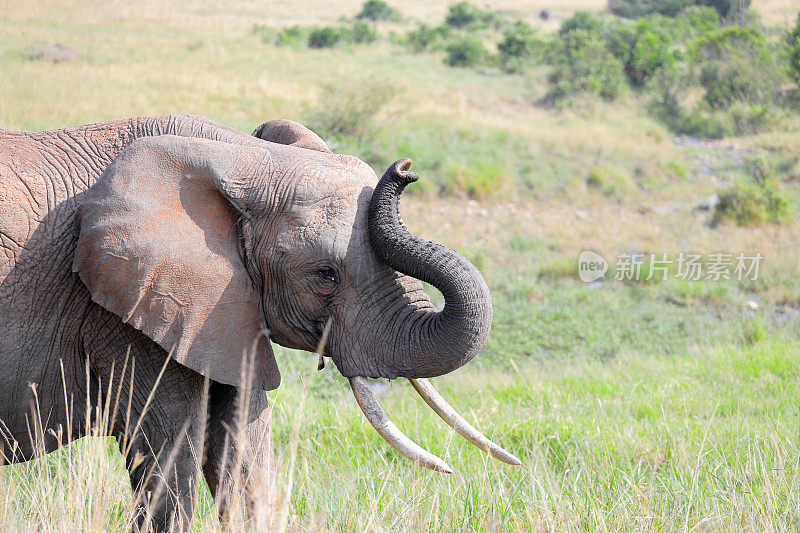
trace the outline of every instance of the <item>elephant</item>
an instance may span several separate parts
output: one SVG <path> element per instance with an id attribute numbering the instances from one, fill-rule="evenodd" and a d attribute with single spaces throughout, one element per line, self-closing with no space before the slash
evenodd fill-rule
<path id="1" fill-rule="evenodd" d="M 376 430 L 405 456 L 436 471 L 451 472 L 450 466 L 403 435 L 382 410 L 367 379 L 407 377 L 429 405 L 458 432 L 492 456 L 516 465 L 520 459 L 490 441 L 456 413 L 425 379 L 450 373 L 474 358 L 486 340 L 492 321 L 491 294 L 479 270 L 455 251 L 411 235 L 399 215 L 399 195 L 418 178 L 405 158 L 391 164 L 382 178 L 357 157 L 332 152 L 319 136 L 295 121 L 271 119 L 249 134 L 195 115 L 167 115 L 105 122 L 36 133 L 0 131 L 0 465 L 28 461 L 84 436 L 102 434 L 117 438 L 137 501 L 133 529 L 187 527 L 194 507 L 197 480 L 203 475 L 223 515 L 232 488 L 260 473 L 273 492 L 275 471 L 267 391 L 277 388 L 281 378 L 271 343 L 327 356 L 350 384 L 359 406 Z M 419 280 L 435 285 L 445 297 L 443 309 L 434 307 Z"/>

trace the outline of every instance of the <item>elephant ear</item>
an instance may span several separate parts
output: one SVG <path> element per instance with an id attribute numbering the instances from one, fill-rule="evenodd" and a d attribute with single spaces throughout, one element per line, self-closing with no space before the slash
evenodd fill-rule
<path id="1" fill-rule="evenodd" d="M 90 291 L 93 300 L 157 342 L 178 362 L 217 382 L 271 391 L 280 384 L 280 374 L 261 318 L 259 297 L 240 254 L 237 222 L 242 214 L 235 206 L 242 204 L 240 197 L 257 170 L 270 163 L 267 151 L 203 139 L 169 136 L 141 138 L 123 150 L 79 201 L 80 230 L 73 267 Z"/>
<path id="2" fill-rule="evenodd" d="M 299 123 L 285 119 L 276 119 L 264 123 L 253 132 L 254 136 L 266 141 L 324 152 L 330 152 L 330 150 L 323 140 L 314 132 Z"/>

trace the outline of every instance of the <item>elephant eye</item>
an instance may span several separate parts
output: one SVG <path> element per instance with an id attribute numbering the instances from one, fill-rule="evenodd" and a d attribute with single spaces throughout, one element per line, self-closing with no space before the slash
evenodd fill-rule
<path id="1" fill-rule="evenodd" d="M 332 268 L 328 267 L 323 267 L 318 270 L 317 273 L 322 279 L 328 282 L 335 283 L 339 282 L 337 277 L 335 272 Z"/>

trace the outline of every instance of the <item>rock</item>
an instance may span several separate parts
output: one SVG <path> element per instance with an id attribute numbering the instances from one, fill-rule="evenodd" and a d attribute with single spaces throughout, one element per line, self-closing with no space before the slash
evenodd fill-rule
<path id="1" fill-rule="evenodd" d="M 702 211 L 710 211 L 714 209 L 719 202 L 719 197 L 715 194 L 713 194 L 704 202 L 697 205 L 692 209 Z"/>
<path id="2" fill-rule="evenodd" d="M 32 61 L 43 61 L 53 63 L 71 62 L 79 59 L 79 55 L 72 49 L 68 46 L 62 43 L 50 43 L 46 44 L 38 45 L 29 48 L 26 53 L 27 58 Z"/>

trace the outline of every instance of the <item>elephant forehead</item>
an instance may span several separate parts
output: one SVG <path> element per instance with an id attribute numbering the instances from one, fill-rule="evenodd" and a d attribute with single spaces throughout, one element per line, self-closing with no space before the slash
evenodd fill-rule
<path id="1" fill-rule="evenodd" d="M 295 207 L 288 215 L 285 225 L 287 242 L 294 243 L 305 242 L 323 250 L 332 256 L 341 259 L 345 257 L 349 249 L 357 242 L 362 245 L 366 245 L 368 241 L 366 229 L 366 209 L 359 206 L 357 202 L 340 200 L 332 196 L 313 205 L 301 207 Z"/>
<path id="2" fill-rule="evenodd" d="M 366 187 L 374 189 L 378 178 L 369 166 L 357 159 L 351 157 L 346 165 L 338 160 L 316 159 L 307 158 L 281 162 L 281 166 L 283 180 L 291 191 L 291 198 L 290 203 L 294 206 L 313 205 L 326 202 L 343 203 L 357 199 L 362 190 Z"/>
<path id="3" fill-rule="evenodd" d="M 307 231 L 318 232 L 328 229 L 338 232 L 346 232 L 365 221 L 369 203 L 374 187 L 364 175 L 342 172 L 338 174 L 315 171 L 306 171 L 294 183 L 292 196 L 285 206 L 286 217 L 291 226 Z"/>

